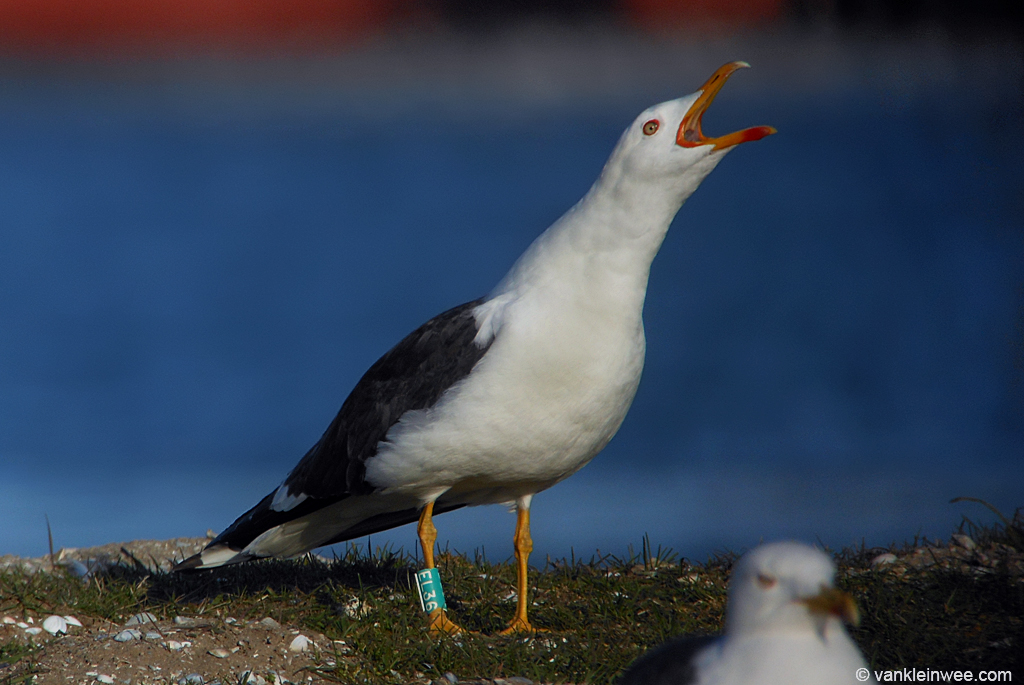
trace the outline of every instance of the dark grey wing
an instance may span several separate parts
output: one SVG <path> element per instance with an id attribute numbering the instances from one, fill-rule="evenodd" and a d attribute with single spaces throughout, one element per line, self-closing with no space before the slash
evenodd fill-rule
<path id="1" fill-rule="evenodd" d="M 696 670 L 694 666 L 694 659 L 698 653 L 719 639 L 715 636 L 675 638 L 655 648 L 636 659 L 626 670 L 618 680 L 616 685 L 690 685 L 696 682 Z"/>
<path id="2" fill-rule="evenodd" d="M 373 493 L 374 487 L 365 481 L 365 461 L 377 453 L 377 447 L 388 431 L 407 411 L 428 408 L 434 405 L 448 388 L 467 376 L 490 346 L 475 343 L 477 327 L 472 311 L 482 303 L 482 299 L 458 306 L 431 319 L 410 334 L 374 363 L 358 382 L 321 438 L 305 455 L 286 478 L 282 487 L 293 506 L 273 506 L 276 490 L 239 518 L 208 545 L 225 545 L 239 551 L 269 529 L 311 513 L 348 497 Z M 332 542 L 368 534 L 416 520 L 416 511 L 408 510 L 379 515 L 345 532 Z"/>

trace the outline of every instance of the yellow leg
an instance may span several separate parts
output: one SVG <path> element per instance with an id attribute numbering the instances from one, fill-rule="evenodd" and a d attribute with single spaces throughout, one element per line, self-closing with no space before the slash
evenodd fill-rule
<path id="1" fill-rule="evenodd" d="M 434 546 L 437 536 L 437 532 L 432 520 L 433 502 L 428 502 L 424 508 L 420 516 L 417 530 L 424 556 L 425 568 L 434 568 Z M 464 632 L 462 628 L 450 620 L 443 609 L 436 609 L 428 615 L 429 632 L 433 634 L 442 634 L 454 635 Z"/>
<path id="2" fill-rule="evenodd" d="M 515 555 L 518 568 L 518 578 L 517 607 L 515 616 L 506 629 L 500 632 L 504 635 L 519 633 L 532 633 L 538 630 L 531 625 L 527 617 L 528 595 L 528 559 L 533 547 L 529 526 L 529 500 L 518 502 L 517 509 L 517 521 L 514 539 Z"/>

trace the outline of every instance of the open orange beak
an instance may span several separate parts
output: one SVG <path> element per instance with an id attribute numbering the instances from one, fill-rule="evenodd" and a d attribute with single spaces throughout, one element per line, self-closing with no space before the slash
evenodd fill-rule
<path id="1" fill-rule="evenodd" d="M 714 145 L 713 150 L 724 149 L 744 142 L 755 141 L 775 133 L 776 129 L 770 126 L 759 126 L 745 129 L 722 136 L 709 138 L 704 136 L 701 129 L 701 119 L 704 113 L 731 74 L 739 69 L 750 67 L 746 62 L 737 61 L 721 66 L 701 88 L 701 94 L 685 115 L 678 129 L 676 143 L 683 147 L 695 147 L 703 145 Z"/>
<path id="2" fill-rule="evenodd" d="M 821 592 L 817 595 L 799 601 L 807 606 L 811 613 L 821 616 L 833 616 L 841 619 L 855 626 L 859 624 L 859 613 L 855 601 L 849 594 L 834 588 L 822 587 Z"/>

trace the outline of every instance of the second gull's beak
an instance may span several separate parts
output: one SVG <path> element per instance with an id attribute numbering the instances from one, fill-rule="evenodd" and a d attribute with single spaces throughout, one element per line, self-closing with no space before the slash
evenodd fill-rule
<path id="1" fill-rule="evenodd" d="M 834 616 L 842 619 L 855 626 L 859 623 L 859 613 L 854 599 L 847 593 L 832 587 L 823 587 L 820 593 L 812 597 L 798 600 L 807 606 L 812 614 L 823 616 Z"/>

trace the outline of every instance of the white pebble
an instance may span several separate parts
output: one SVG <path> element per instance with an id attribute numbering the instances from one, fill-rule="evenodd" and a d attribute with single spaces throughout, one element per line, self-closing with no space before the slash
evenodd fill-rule
<path id="1" fill-rule="evenodd" d="M 16 626 L 23 629 L 27 629 L 29 626 L 29 624 L 24 622 L 16 622 Z"/>
<path id="2" fill-rule="evenodd" d="M 873 558 L 870 564 L 874 567 L 890 564 L 896 562 L 898 559 L 896 555 L 891 553 L 883 553 Z"/>
<path id="3" fill-rule="evenodd" d="M 274 619 L 270 617 L 266 617 L 258 622 L 259 624 L 265 628 L 275 630 L 281 629 L 281 625 Z"/>
<path id="4" fill-rule="evenodd" d="M 288 648 L 290 652 L 301 653 L 307 651 L 312 643 L 312 641 L 307 637 L 301 634 L 299 634 L 293 639 Z"/>
<path id="5" fill-rule="evenodd" d="M 229 651 L 221 648 L 217 648 L 208 651 L 208 653 L 217 658 L 225 658 L 231 655 Z"/>
<path id="6" fill-rule="evenodd" d="M 159 633 L 154 631 L 150 631 L 145 633 L 145 639 L 151 641 L 156 641 L 160 640 L 163 636 Z"/>
<path id="7" fill-rule="evenodd" d="M 68 615 L 63 616 L 63 617 L 69 626 L 73 626 L 82 627 L 82 623 L 76 617 Z"/>
<path id="8" fill-rule="evenodd" d="M 970 536 L 963 534 L 955 534 L 951 536 L 954 541 L 966 550 L 973 550 L 977 548 L 977 544 Z"/>
<path id="9" fill-rule="evenodd" d="M 29 627 L 24 629 L 27 634 L 33 635 L 37 635 L 42 632 L 42 628 L 36 627 Z"/>
<path id="10" fill-rule="evenodd" d="M 204 685 L 205 681 L 202 675 L 198 673 L 192 673 L 182 677 L 177 681 L 178 685 Z"/>
<path id="11" fill-rule="evenodd" d="M 157 622 L 157 618 L 151 613 L 147 612 L 143 612 L 133 616 L 126 621 L 125 626 L 141 625 L 147 623 L 153 623 Z"/>
<path id="12" fill-rule="evenodd" d="M 16 623 L 15 619 L 9 616 L 4 616 L 2 620 L 2 623 L 10 625 L 12 625 Z"/>
<path id="13" fill-rule="evenodd" d="M 90 574 L 90 570 L 88 566 L 79 560 L 72 559 L 68 559 L 61 562 L 61 565 L 65 567 L 71 574 L 78 578 L 87 578 Z"/>
<path id="14" fill-rule="evenodd" d="M 115 635 L 113 639 L 118 642 L 126 642 L 143 638 L 142 637 L 142 633 L 138 630 L 132 629 L 126 629 Z"/>
<path id="15" fill-rule="evenodd" d="M 62 616 L 52 615 L 43 620 L 42 628 L 52 635 L 56 635 L 59 633 L 66 633 L 68 629 L 68 622 Z"/>
<path id="16" fill-rule="evenodd" d="M 196 620 L 189 617 L 179 616 L 174 617 L 174 623 L 179 626 L 186 627 L 194 627 L 196 624 Z"/>
<path id="17" fill-rule="evenodd" d="M 96 681 L 103 684 L 108 685 L 112 685 L 115 683 L 115 679 L 110 675 L 104 674 L 100 674 L 96 676 Z"/>

